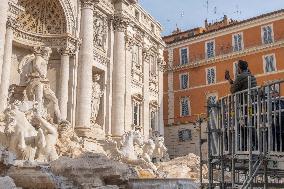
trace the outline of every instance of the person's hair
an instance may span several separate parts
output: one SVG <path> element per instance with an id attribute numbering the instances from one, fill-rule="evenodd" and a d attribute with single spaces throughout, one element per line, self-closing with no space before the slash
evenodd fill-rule
<path id="1" fill-rule="evenodd" d="M 247 62 L 243 60 L 239 60 L 238 63 L 238 67 L 243 71 L 247 70 L 248 68 L 248 63 Z"/>

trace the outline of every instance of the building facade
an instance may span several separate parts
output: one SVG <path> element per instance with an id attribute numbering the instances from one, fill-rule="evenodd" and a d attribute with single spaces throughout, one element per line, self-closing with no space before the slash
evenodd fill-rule
<path id="1" fill-rule="evenodd" d="M 4 111 L 11 96 L 11 90 L 21 93 L 27 88 L 27 76 L 33 68 L 23 61 L 38 54 L 35 49 L 46 47 L 51 48 L 51 54 L 47 66 L 47 79 L 51 89 L 55 93 L 55 97 L 49 97 L 53 103 L 58 104 L 62 119 L 70 122 L 79 136 L 87 137 L 93 127 L 99 127 L 107 136 L 119 137 L 129 130 L 140 130 L 147 139 L 154 131 L 163 134 L 163 68 L 164 64 L 163 57 L 164 42 L 161 37 L 161 26 L 134 0 L 51 0 L 47 1 L 37 0 L 3 0 L 0 4 L 1 19 L 0 24 L 0 73 L 1 77 L 0 112 Z M 57 110 L 53 106 L 46 105 L 49 116 L 53 117 Z M 48 96 L 43 88 L 43 95 Z M 27 98 L 24 94 L 22 98 Z"/>
<path id="2" fill-rule="evenodd" d="M 182 145 L 186 143 L 179 142 L 175 145 L 172 145 L 173 141 L 178 141 L 178 133 L 180 129 L 175 129 L 177 133 L 167 132 L 173 130 L 172 127 L 182 127 L 182 129 L 195 130 L 191 123 L 196 121 L 197 115 L 206 117 L 206 105 L 208 100 L 215 102 L 219 98 L 229 94 L 229 83 L 225 79 L 225 71 L 229 70 L 232 80 L 237 74 L 237 61 L 241 59 L 248 62 L 250 71 L 255 75 L 259 86 L 271 81 L 283 79 L 284 75 L 284 11 L 280 10 L 252 18 L 242 21 L 229 20 L 225 15 L 222 21 L 214 23 L 205 22 L 205 28 L 197 28 L 183 32 L 176 32 L 169 36 L 163 37 L 167 45 L 164 55 L 167 66 L 167 70 L 164 75 L 164 110 L 165 132 L 166 140 L 170 134 L 172 140 L 165 141 L 167 145 L 174 149 L 176 145 Z M 198 141 L 191 141 L 192 144 L 198 145 Z M 195 152 L 190 149 L 182 153 Z"/>

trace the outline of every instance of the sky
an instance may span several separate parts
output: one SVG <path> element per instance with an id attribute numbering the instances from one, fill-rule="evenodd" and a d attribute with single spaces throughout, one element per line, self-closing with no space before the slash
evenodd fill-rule
<path id="1" fill-rule="evenodd" d="M 204 26 L 204 22 L 207 17 L 209 22 L 216 21 L 220 21 L 223 17 L 225 15 L 235 20 L 242 20 L 280 9 L 284 9 L 284 0 L 218 0 L 138 0 L 140 5 L 158 21 L 162 25 L 163 29 L 163 35 L 167 35 L 171 34 L 173 30 L 175 30 L 177 26 L 183 31 L 191 28 L 200 27 Z"/>

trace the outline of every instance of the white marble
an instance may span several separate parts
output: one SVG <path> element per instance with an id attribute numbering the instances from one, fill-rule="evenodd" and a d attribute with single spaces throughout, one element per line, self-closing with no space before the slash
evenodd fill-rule
<path id="1" fill-rule="evenodd" d="M 112 135 L 115 136 L 122 136 L 125 130 L 125 101 L 126 85 L 125 81 L 126 67 L 125 63 L 126 63 L 125 57 L 126 53 L 125 44 L 125 30 L 127 26 L 123 19 L 125 18 L 118 17 L 115 21 L 114 42 L 114 51 L 113 60 L 114 58 L 113 67 L 113 78 L 112 100 Z"/>
<path id="2" fill-rule="evenodd" d="M 94 9 L 94 1 L 88 0 L 81 0 L 81 30 L 80 35 L 82 39 L 82 43 L 80 49 L 79 55 L 78 74 L 77 100 L 76 119 L 76 130 L 78 134 L 84 136 L 90 127 L 91 113 L 91 104 L 90 104 L 92 96 L 92 65 L 94 60 L 93 51 L 94 32 L 93 27 L 94 17 L 93 19 Z"/>
<path id="3" fill-rule="evenodd" d="M 3 63 L 4 47 L 5 42 L 6 26 L 7 19 L 8 15 L 8 4 L 9 0 L 2 0 L 0 4 L 0 13 L 1 17 L 0 22 L 0 84 L 1 82 L 2 67 Z"/>
<path id="4" fill-rule="evenodd" d="M 11 26 L 10 25 L 7 29 L 5 39 L 4 58 L 3 60 L 2 71 L 0 89 L 0 112 L 3 112 L 6 107 L 7 107 L 8 91 L 10 83 L 10 78 L 12 59 L 12 50 L 13 34 L 13 30 Z"/>
<path id="5" fill-rule="evenodd" d="M 59 107 L 61 112 L 61 116 L 63 120 L 66 120 L 67 118 L 67 110 L 68 100 L 69 82 L 69 76 L 70 58 L 70 53 L 68 50 L 64 49 L 63 49 L 60 51 L 61 55 L 61 66 L 60 70 L 59 89 L 59 98 L 58 96 L 59 103 Z"/>

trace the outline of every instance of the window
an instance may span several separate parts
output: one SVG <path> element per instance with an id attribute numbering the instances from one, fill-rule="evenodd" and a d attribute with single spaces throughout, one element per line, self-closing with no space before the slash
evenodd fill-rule
<path id="1" fill-rule="evenodd" d="M 237 77 L 239 73 L 238 72 L 238 62 L 234 62 L 233 65 L 234 78 L 236 78 Z"/>
<path id="2" fill-rule="evenodd" d="M 190 114 L 189 102 L 189 98 L 187 97 L 182 97 L 181 100 L 180 104 L 181 106 L 181 115 L 182 117 L 189 116 Z"/>
<path id="3" fill-rule="evenodd" d="M 208 41 L 210 42 L 206 42 L 206 56 L 207 58 L 211 58 L 215 56 L 215 41 Z"/>
<path id="4" fill-rule="evenodd" d="M 209 94 L 207 97 L 207 102 L 209 102 L 211 104 L 216 104 L 217 102 L 217 94 Z"/>
<path id="5" fill-rule="evenodd" d="M 138 46 L 135 45 L 132 50 L 132 61 L 134 65 L 138 64 L 139 60 L 139 50 Z"/>
<path id="6" fill-rule="evenodd" d="M 151 30 L 154 34 L 155 32 L 155 27 L 152 23 L 151 25 Z"/>
<path id="7" fill-rule="evenodd" d="M 262 29 L 262 40 L 263 44 L 266 44 L 273 43 L 273 29 L 272 25 L 267 25 L 269 26 L 263 26 Z"/>
<path id="8" fill-rule="evenodd" d="M 153 108 L 150 112 L 150 124 L 152 132 L 156 131 L 156 127 L 157 123 L 156 125 L 157 121 L 157 111 L 154 109 Z"/>
<path id="9" fill-rule="evenodd" d="M 135 17 L 138 21 L 140 17 L 139 12 L 138 10 L 135 10 Z"/>
<path id="10" fill-rule="evenodd" d="M 132 106 L 133 110 L 132 113 L 133 111 L 132 120 L 132 124 L 135 126 L 140 126 L 141 124 L 141 102 L 134 100 L 133 99 Z"/>
<path id="11" fill-rule="evenodd" d="M 187 89 L 188 87 L 189 78 L 188 74 L 181 74 L 180 77 L 180 88 L 183 89 Z"/>
<path id="12" fill-rule="evenodd" d="M 264 72 L 267 73 L 276 71 L 276 65 L 275 54 L 271 54 L 273 55 L 268 55 L 264 56 Z"/>
<path id="13" fill-rule="evenodd" d="M 178 133 L 179 141 L 182 142 L 188 141 L 192 140 L 192 134 L 191 130 L 187 129 L 185 129 L 178 131 Z"/>
<path id="14" fill-rule="evenodd" d="M 156 58 L 152 55 L 151 55 L 149 61 L 150 59 L 150 75 L 152 76 L 157 74 L 157 70 L 156 67 L 157 69 L 157 65 Z"/>
<path id="15" fill-rule="evenodd" d="M 239 51 L 243 50 L 243 34 L 241 33 L 237 33 L 239 34 L 234 34 L 233 37 L 233 50 L 235 51 Z"/>
<path id="16" fill-rule="evenodd" d="M 180 60 L 181 60 L 180 64 L 183 65 L 188 64 L 188 49 L 186 48 L 182 48 L 180 51 Z"/>
<path id="17" fill-rule="evenodd" d="M 216 68 L 214 67 L 210 68 L 207 68 L 206 71 L 206 76 L 207 84 L 212 84 L 216 83 L 216 75 L 215 71 L 216 73 Z"/>

